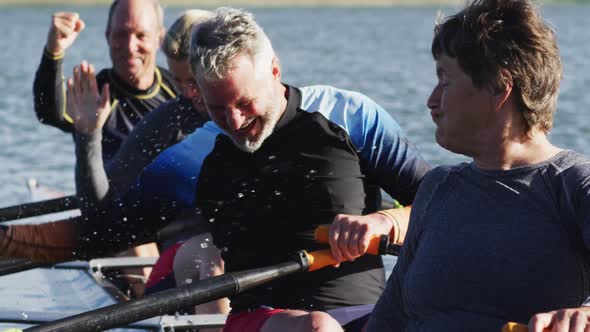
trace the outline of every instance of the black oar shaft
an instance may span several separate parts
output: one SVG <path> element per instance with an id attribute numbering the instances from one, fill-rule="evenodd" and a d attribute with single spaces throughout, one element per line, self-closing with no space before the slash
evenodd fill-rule
<path id="1" fill-rule="evenodd" d="M 194 284 L 164 291 L 150 295 L 138 300 L 134 300 L 109 306 L 33 327 L 23 330 L 29 332 L 42 332 L 59 331 L 63 332 L 100 331 L 122 326 L 183 308 L 208 302 L 217 299 L 234 295 L 245 290 L 258 286 L 262 284 L 293 273 L 306 270 L 306 265 L 295 260 L 267 267 L 232 273 L 198 281 Z"/>
<path id="2" fill-rule="evenodd" d="M 9 220 L 13 220 L 37 216 L 46 214 L 71 210 L 78 208 L 78 202 L 75 196 L 69 196 L 36 202 L 27 203 L 23 204 L 0 208 L 0 222 Z"/>
<path id="3" fill-rule="evenodd" d="M 2 259 L 0 262 L 0 276 L 6 275 L 31 269 L 39 267 L 48 266 L 49 264 L 33 262 L 25 259 Z"/>

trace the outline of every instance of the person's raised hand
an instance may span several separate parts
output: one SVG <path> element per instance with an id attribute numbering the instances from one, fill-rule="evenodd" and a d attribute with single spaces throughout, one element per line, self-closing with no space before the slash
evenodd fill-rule
<path id="1" fill-rule="evenodd" d="M 50 27 L 47 38 L 46 47 L 46 51 L 53 56 L 57 56 L 62 54 L 71 46 L 85 26 L 84 21 L 80 19 L 79 14 L 74 12 L 58 12 L 53 14 Z"/>
<path id="2" fill-rule="evenodd" d="M 73 120 L 76 131 L 83 134 L 90 134 L 97 130 L 101 130 L 111 110 L 110 103 L 110 93 L 108 84 L 103 85 L 102 92 L 99 92 L 94 72 L 94 66 L 84 61 L 80 65 L 74 67 L 72 78 L 68 79 L 67 86 L 67 109 L 68 113 Z"/>

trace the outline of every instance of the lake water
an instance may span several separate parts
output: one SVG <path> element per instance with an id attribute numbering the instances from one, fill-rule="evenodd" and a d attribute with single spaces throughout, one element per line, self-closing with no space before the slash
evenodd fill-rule
<path id="1" fill-rule="evenodd" d="M 427 159 L 434 165 L 467 160 L 438 147 L 433 138 L 434 127 L 425 103 L 435 83 L 434 63 L 429 52 L 433 25 L 438 8 L 391 8 L 251 9 L 271 39 L 282 63 L 283 81 L 295 85 L 327 84 L 362 92 L 379 103 L 394 116 Z M 75 45 L 68 51 L 64 68 L 68 77 L 72 67 L 83 59 L 89 60 L 98 69 L 108 66 L 109 60 L 104 34 L 107 9 L 103 7 L 0 8 L 0 26 L 4 32 L 0 40 L 0 165 L 0 207 L 29 201 L 29 196 L 25 184 L 28 177 L 37 178 L 41 183 L 67 193 L 74 193 L 74 151 L 71 136 L 57 129 L 40 124 L 34 115 L 32 97 L 32 82 L 44 45 L 51 13 L 58 10 L 72 10 L 80 12 L 87 26 Z M 564 63 L 564 74 L 555 126 L 550 138 L 558 145 L 590 155 L 590 112 L 584 111 L 590 104 L 590 67 L 585 66 L 590 54 L 590 6 L 560 6 L 543 8 L 544 14 L 556 29 Z M 186 8 L 166 8 L 166 22 L 167 26 Z M 456 8 L 443 8 L 444 13 L 454 13 Z M 165 67 L 164 57 L 161 53 L 159 63 Z"/>
<path id="2" fill-rule="evenodd" d="M 433 138 L 434 127 L 425 102 L 435 82 L 434 65 L 429 52 L 433 24 L 438 8 L 428 8 L 328 9 L 251 9 L 270 36 L 282 63 L 284 81 L 296 85 L 327 84 L 363 92 L 378 102 L 393 115 L 432 164 L 450 163 L 464 159 L 438 147 Z M 74 154 L 71 136 L 57 129 L 40 124 L 34 115 L 32 97 L 32 83 L 45 41 L 51 13 L 57 10 L 77 10 L 88 26 L 68 53 L 65 62 L 66 76 L 70 76 L 71 67 L 86 58 L 98 68 L 108 67 L 109 61 L 104 34 L 106 7 L 87 7 L 31 8 L 0 8 L 0 26 L 4 32 L 0 40 L 0 154 L 0 207 L 29 201 L 25 183 L 27 178 L 34 177 L 44 184 L 67 193 L 74 193 Z M 586 90 L 590 85 L 590 67 L 584 66 L 590 54 L 590 34 L 586 33 L 590 27 L 590 6 L 544 7 L 545 15 L 557 30 L 564 63 L 564 76 L 552 140 L 560 146 L 590 154 L 590 145 L 586 143 L 590 135 L 590 112 L 584 111 L 590 104 L 590 95 Z M 167 8 L 165 21 L 168 26 L 185 8 Z M 453 13 L 455 8 L 444 8 L 442 12 Z M 159 63 L 165 65 L 162 53 Z"/>

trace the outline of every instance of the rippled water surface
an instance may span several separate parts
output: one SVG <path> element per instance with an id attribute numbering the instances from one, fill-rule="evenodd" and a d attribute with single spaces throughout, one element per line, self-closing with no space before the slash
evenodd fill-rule
<path id="1" fill-rule="evenodd" d="M 281 59 L 284 81 L 296 85 L 328 84 L 365 93 L 383 106 L 395 117 L 428 160 L 434 164 L 449 163 L 464 159 L 439 148 L 433 138 L 433 125 L 424 103 L 435 82 L 434 65 L 429 52 L 433 24 L 438 8 L 330 9 L 251 9 L 270 36 Z M 0 40 L 0 140 L 1 144 L 0 153 L 0 207 L 30 200 L 25 186 L 26 178 L 34 177 L 44 184 L 68 193 L 74 192 L 73 170 L 75 161 L 71 136 L 57 129 L 39 124 L 34 114 L 32 102 L 32 88 L 33 76 L 40 59 L 51 14 L 56 8 L 1 8 L 0 13 L 0 25 L 4 32 Z M 545 14 L 557 30 L 565 69 L 558 111 L 551 139 L 559 145 L 590 154 L 590 147 L 586 142 L 590 134 L 589 114 L 585 110 L 590 103 L 590 95 L 585 91 L 590 85 L 589 67 L 585 66 L 590 50 L 590 35 L 588 31 L 590 7 L 586 6 L 544 7 Z M 88 26 L 67 55 L 64 67 L 68 77 L 74 64 L 86 59 L 95 64 L 98 69 L 109 65 L 109 60 L 104 35 L 105 7 L 68 8 L 64 7 L 60 10 L 78 10 Z M 167 8 L 166 21 L 167 26 L 184 8 Z M 444 8 L 443 12 L 452 13 L 454 8 Z M 165 66 L 162 53 L 158 62 Z"/>

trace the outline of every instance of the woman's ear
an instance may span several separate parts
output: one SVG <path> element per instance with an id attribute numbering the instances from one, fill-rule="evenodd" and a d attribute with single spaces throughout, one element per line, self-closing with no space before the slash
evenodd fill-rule
<path id="1" fill-rule="evenodd" d="M 513 81 L 512 76 L 507 69 L 501 69 L 500 73 L 501 81 L 501 87 L 497 88 L 492 98 L 493 98 L 494 106 L 495 110 L 501 109 L 507 101 L 511 95 L 513 88 Z"/>

